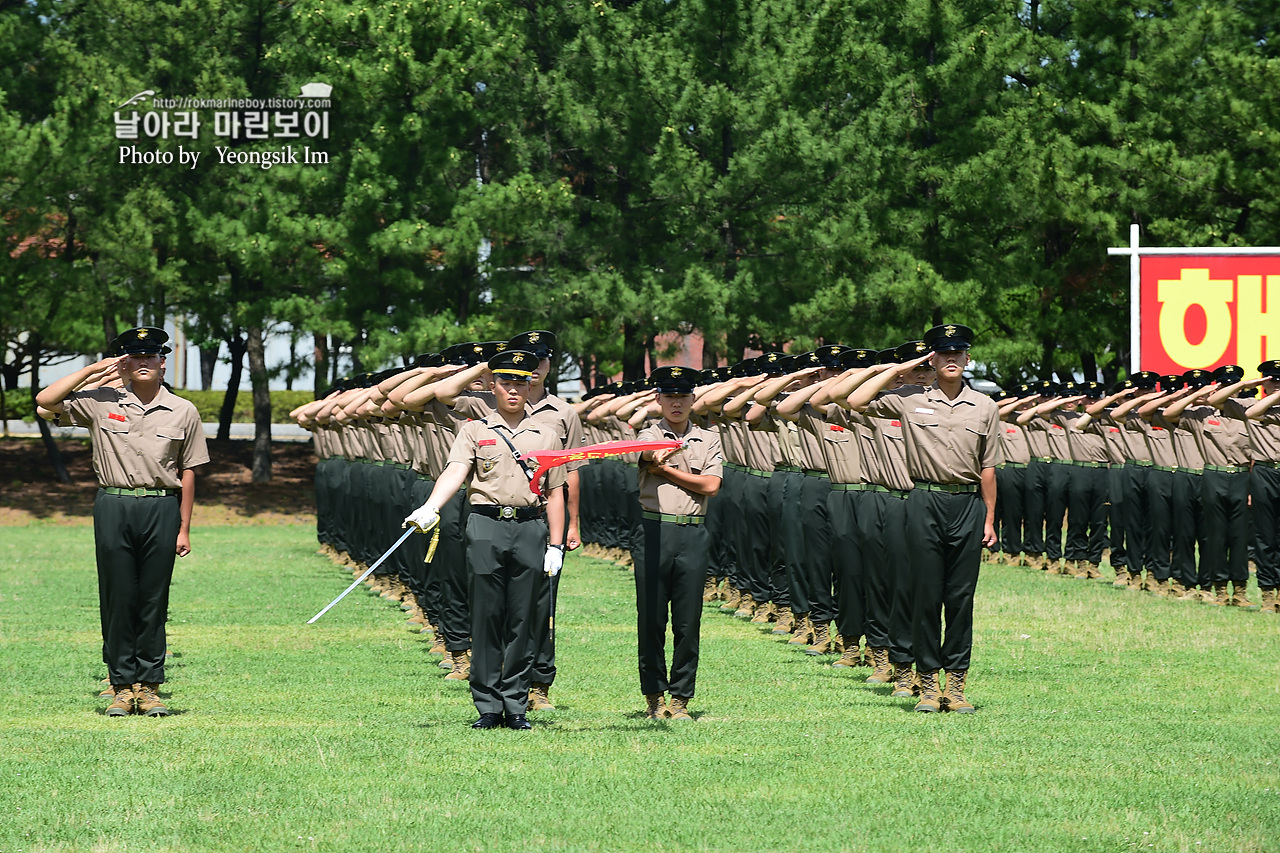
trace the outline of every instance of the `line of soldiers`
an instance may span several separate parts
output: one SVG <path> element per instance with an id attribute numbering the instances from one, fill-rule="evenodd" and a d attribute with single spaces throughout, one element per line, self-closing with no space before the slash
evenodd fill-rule
<path id="1" fill-rule="evenodd" d="M 1246 607 L 1248 520 L 1251 512 L 1263 609 L 1276 613 L 1280 438 L 1280 361 L 1264 363 L 1260 380 L 1241 381 L 1236 371 L 1194 372 L 1177 378 L 1137 374 L 1108 393 L 1095 384 L 1062 387 L 1033 382 L 988 398 L 962 380 L 973 332 L 962 325 L 932 328 L 924 339 L 881 350 L 831 345 L 799 356 L 773 352 L 701 374 L 690 420 L 719 434 L 725 478 L 705 517 L 711 545 L 702 600 L 763 625 L 812 656 L 838 654 L 833 667 L 872 666 L 868 683 L 892 685 L 892 696 L 918 699 L 916 710 L 973 712 L 963 692 L 971 651 L 973 595 L 984 545 L 991 559 L 1096 578 L 1107 547 L 1118 584 Z M 316 433 L 318 534 L 324 549 L 359 572 L 395 540 L 405 510 L 421 504 L 441 470 L 458 425 L 485 410 L 487 358 L 518 341 L 463 344 L 417 358 L 413 367 L 359 377 L 294 415 Z M 440 551 L 429 566 L 423 562 L 426 537 L 413 537 L 370 583 L 432 632 L 450 679 L 468 678 L 468 578 L 461 547 L 465 507 L 461 494 L 442 512 Z M 638 460 L 620 456 L 577 465 L 568 484 L 567 546 L 627 563 L 643 543 Z M 642 380 L 590 390 L 578 403 L 543 403 L 543 417 L 561 422 L 565 448 L 631 438 L 661 414 L 655 391 Z M 531 710 L 547 710 L 554 671 L 553 615 L 547 607 L 544 642 L 529 699 Z M 1263 400 L 1239 397 L 1262 386 Z"/>
<path id="2" fill-rule="evenodd" d="M 1142 371 L 1108 389 L 1097 383 L 1028 383 L 996 396 L 1004 422 L 1006 462 L 999 472 L 1001 541 L 996 560 L 1086 579 L 1102 578 L 1099 566 L 1106 547 L 1115 573 L 1113 585 L 1186 601 L 1259 609 L 1247 596 L 1250 558 L 1256 565 L 1262 612 L 1278 613 L 1280 498 L 1280 360 L 1258 365 L 1259 379 L 1243 380 L 1244 371 L 1236 365 L 1164 376 Z"/>

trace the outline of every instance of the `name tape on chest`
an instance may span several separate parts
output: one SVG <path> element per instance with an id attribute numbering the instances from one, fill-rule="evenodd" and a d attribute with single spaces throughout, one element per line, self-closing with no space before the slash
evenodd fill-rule
<path id="1" fill-rule="evenodd" d="M 931 415 L 935 414 L 935 410 L 930 408 L 917 407 L 914 411 L 915 413 Z"/>

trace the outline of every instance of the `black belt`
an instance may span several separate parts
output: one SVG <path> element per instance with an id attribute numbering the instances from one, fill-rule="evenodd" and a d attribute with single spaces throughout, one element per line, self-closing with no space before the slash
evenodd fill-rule
<path id="1" fill-rule="evenodd" d="M 931 491 L 951 493 L 977 493 L 979 489 L 978 484 L 942 484 L 917 480 L 915 482 L 915 488 L 927 491 Z"/>
<path id="2" fill-rule="evenodd" d="M 178 490 L 174 489 L 121 488 L 117 487 L 102 487 L 102 491 L 108 494 L 114 495 L 140 497 L 149 497 L 172 496 L 178 494 Z"/>
<path id="3" fill-rule="evenodd" d="M 512 507 L 482 504 L 472 504 L 471 512 L 495 519 L 524 521 L 539 518 L 544 515 L 544 508 L 540 506 Z"/>

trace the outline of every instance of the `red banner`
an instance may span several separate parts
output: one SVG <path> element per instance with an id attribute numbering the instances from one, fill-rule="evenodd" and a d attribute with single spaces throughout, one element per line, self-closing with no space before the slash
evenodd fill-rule
<path id="1" fill-rule="evenodd" d="M 1280 255 L 1197 255 L 1190 251 L 1185 255 L 1141 255 L 1140 303 L 1141 369 L 1163 374 L 1180 373 L 1193 368 L 1209 369 L 1228 364 L 1239 364 L 1251 376 L 1260 362 L 1280 357 Z"/>
<path id="2" fill-rule="evenodd" d="M 534 451 L 524 454 L 525 458 L 535 459 L 539 464 L 530 483 L 531 490 L 536 494 L 541 495 L 541 480 L 546 471 L 572 461 L 584 461 L 651 450 L 675 449 L 682 446 L 681 442 L 670 440 L 647 441 L 623 440 L 590 445 L 571 450 L 547 451 Z"/>

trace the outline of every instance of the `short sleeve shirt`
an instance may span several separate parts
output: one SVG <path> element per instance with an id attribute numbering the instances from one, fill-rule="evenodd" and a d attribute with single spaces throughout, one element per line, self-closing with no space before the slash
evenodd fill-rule
<path id="1" fill-rule="evenodd" d="M 1001 426 L 998 407 L 990 398 L 964 385 L 953 401 L 935 384 L 927 388 L 911 386 L 883 393 L 867 407 L 867 414 L 874 417 L 886 417 L 902 420 L 908 470 L 914 480 L 944 484 L 978 485 L 983 470 L 1003 462 L 999 440 Z"/>
<path id="2" fill-rule="evenodd" d="M 162 386 L 149 404 L 143 404 L 130 388 L 101 388 L 72 393 L 63 400 L 63 408 L 71 423 L 90 429 L 94 470 L 101 487 L 117 488 L 178 489 L 181 485 L 181 471 L 207 463 L 209 459 L 203 428 L 195 406 Z"/>
<path id="3" fill-rule="evenodd" d="M 1247 407 L 1241 400 L 1229 399 L 1223 409 L 1223 414 L 1244 422 L 1249 437 L 1251 454 L 1254 461 L 1275 463 L 1280 462 L 1280 406 L 1273 406 L 1260 417 L 1255 419 L 1248 419 L 1246 413 Z"/>
<path id="4" fill-rule="evenodd" d="M 447 465 L 464 464 L 468 472 L 468 498 L 472 505 L 493 505 L 517 507 L 540 506 L 544 501 L 530 489 L 530 482 L 503 435 L 523 454 L 538 450 L 558 450 L 562 448 L 553 428 L 545 422 L 525 417 L 513 432 L 495 415 L 484 419 L 469 421 L 461 426 L 450 450 Z M 566 483 L 566 474 L 562 466 L 549 469 L 541 488 L 543 496 Z"/>
<path id="5" fill-rule="evenodd" d="M 676 435 L 664 421 L 660 420 L 645 427 L 637 436 L 637 440 L 659 441 L 664 440 L 682 440 L 686 445 L 666 461 L 668 466 L 690 474 L 723 477 L 723 458 L 718 434 L 691 424 L 683 435 Z M 710 497 L 693 493 L 662 476 L 649 472 L 649 463 L 641 459 L 639 463 L 639 487 L 641 508 L 647 511 L 671 515 L 704 516 Z"/>

